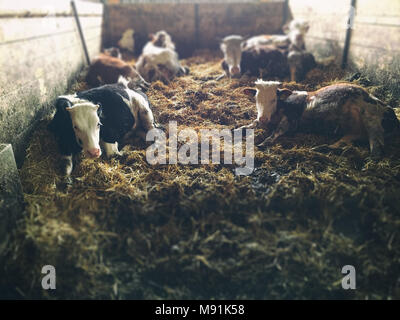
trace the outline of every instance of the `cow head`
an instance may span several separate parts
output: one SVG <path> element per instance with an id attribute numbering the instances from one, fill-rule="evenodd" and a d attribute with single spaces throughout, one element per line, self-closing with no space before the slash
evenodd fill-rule
<path id="1" fill-rule="evenodd" d="M 244 39 L 241 35 L 231 35 L 222 39 L 220 47 L 224 55 L 224 60 L 228 66 L 229 74 L 234 77 L 239 77 L 241 72 L 240 68 L 242 49 L 242 43 Z"/>
<path id="2" fill-rule="evenodd" d="M 104 49 L 104 54 L 121 59 L 122 57 L 121 53 L 119 49 L 120 48 L 113 47 L 108 48 Z"/>
<path id="3" fill-rule="evenodd" d="M 291 32 L 295 31 L 299 31 L 304 37 L 306 33 L 307 33 L 309 29 L 309 22 L 301 19 L 295 19 L 291 21 L 283 26 L 283 29 L 284 33 L 288 34 Z"/>
<path id="4" fill-rule="evenodd" d="M 169 48 L 170 49 L 175 50 L 175 46 L 170 35 L 164 30 L 161 30 L 153 34 L 150 35 L 151 41 L 152 41 L 154 46 L 165 48 Z"/>
<path id="5" fill-rule="evenodd" d="M 100 110 L 100 106 L 94 104 L 90 102 L 84 102 L 75 104 L 71 107 L 66 108 L 70 115 L 75 136 L 77 143 L 81 146 L 84 151 L 85 155 L 91 158 L 97 158 L 101 156 L 101 151 L 99 143 L 100 139 L 100 127 L 101 125 L 99 115 Z"/>
<path id="6" fill-rule="evenodd" d="M 144 92 L 146 92 L 149 88 L 151 86 L 141 75 L 135 68 L 132 68 L 132 69 L 129 76 L 127 78 L 128 82 L 127 87 L 129 87 L 131 89 L 140 89 Z"/>
<path id="7" fill-rule="evenodd" d="M 255 83 L 257 89 L 245 89 L 244 92 L 245 94 L 255 96 L 258 115 L 256 119 L 263 124 L 267 124 L 270 121 L 272 116 L 275 112 L 277 108 L 278 96 L 278 86 L 282 83 L 275 81 L 265 81 L 258 79 Z"/>

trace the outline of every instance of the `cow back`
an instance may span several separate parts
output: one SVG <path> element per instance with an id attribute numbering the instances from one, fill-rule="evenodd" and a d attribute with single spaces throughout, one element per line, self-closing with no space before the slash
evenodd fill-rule
<path id="1" fill-rule="evenodd" d="M 289 70 L 288 61 L 285 52 L 281 49 L 271 45 L 259 45 L 255 46 L 249 47 L 242 51 L 241 67 L 242 73 L 248 73 L 252 76 L 260 76 L 272 78 L 283 78 L 289 74 Z"/>

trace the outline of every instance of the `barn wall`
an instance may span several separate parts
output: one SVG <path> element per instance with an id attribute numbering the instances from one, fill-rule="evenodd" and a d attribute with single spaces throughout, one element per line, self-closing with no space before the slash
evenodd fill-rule
<path id="1" fill-rule="evenodd" d="M 361 68 L 366 64 L 372 64 L 382 68 L 392 61 L 393 57 L 400 58 L 400 0 L 361 0 L 357 2 L 357 7 L 355 19 L 355 27 L 352 33 L 350 56 L 354 62 Z"/>
<path id="2" fill-rule="evenodd" d="M 164 29 L 171 34 L 181 57 L 190 56 L 195 49 L 202 48 L 218 48 L 219 38 L 232 34 L 250 35 L 260 33 L 281 33 L 281 29 L 284 22 L 285 8 L 285 1 L 269 1 L 261 3 L 206 3 L 202 1 L 195 3 L 146 3 L 124 4 L 108 4 L 105 9 L 105 23 L 104 46 L 115 46 L 125 30 L 131 27 L 135 32 L 135 50 L 138 55 L 148 38 L 148 34 Z"/>
<path id="3" fill-rule="evenodd" d="M 310 29 L 306 38 L 306 43 L 307 49 L 313 52 L 317 58 L 322 58 L 330 56 L 335 56 L 338 62 L 340 62 L 343 50 L 343 46 L 345 41 L 347 19 L 350 6 L 350 0 L 323 1 L 317 0 L 289 0 L 289 10 L 293 18 L 306 20 L 310 22 Z"/>
<path id="4" fill-rule="evenodd" d="M 18 163 L 23 159 L 27 138 L 32 129 L 40 118 L 51 110 L 51 103 L 56 96 L 65 92 L 69 82 L 81 68 L 85 62 L 83 50 L 69 0 L 52 1 L 48 0 L 22 1 L 8 0 L 2 0 L 0 5 L 0 143 L 11 143 Z M 76 1 L 77 7 L 90 55 L 93 56 L 100 51 L 103 5 L 99 3 Z"/>
<path id="5" fill-rule="evenodd" d="M 383 68 L 395 57 L 399 57 L 400 49 L 400 0 L 357 0 L 355 14 L 353 22 L 349 52 L 350 61 L 356 66 L 360 68 L 366 65 L 373 66 L 371 69 L 378 68 Z M 309 49 L 321 57 L 325 57 L 331 55 L 335 55 L 338 61 L 341 62 L 351 1 L 347 0 L 326 1 L 314 0 L 289 0 L 289 9 L 293 18 L 301 18 L 310 21 L 311 27 L 306 40 L 306 44 Z"/>

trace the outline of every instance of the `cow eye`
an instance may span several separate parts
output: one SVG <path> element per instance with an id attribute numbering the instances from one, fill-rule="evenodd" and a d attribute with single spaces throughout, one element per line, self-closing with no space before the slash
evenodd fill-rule
<path id="1" fill-rule="evenodd" d="M 76 130 L 79 130 L 77 126 L 72 127 Z"/>

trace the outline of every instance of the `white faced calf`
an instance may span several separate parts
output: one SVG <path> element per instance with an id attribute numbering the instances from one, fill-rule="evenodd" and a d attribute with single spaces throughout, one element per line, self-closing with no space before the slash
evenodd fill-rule
<path id="1" fill-rule="evenodd" d="M 222 67 L 225 73 L 217 79 L 219 79 L 225 76 L 229 77 L 239 77 L 241 73 L 241 67 L 242 47 L 243 37 L 239 35 L 231 35 L 222 39 L 220 46 L 220 48 L 224 55 L 224 59 L 222 63 Z"/>
<path id="2" fill-rule="evenodd" d="M 277 104 L 277 89 L 281 82 L 273 81 L 265 81 L 258 79 L 255 83 L 257 89 L 252 89 L 248 88 L 244 89 L 244 93 L 251 96 L 255 96 L 256 100 L 257 115 L 257 119 L 251 124 L 241 128 L 254 128 L 260 126 L 265 127 L 271 119 L 272 114 L 274 114 L 276 110 Z"/>
<path id="3" fill-rule="evenodd" d="M 369 141 L 371 156 L 379 158 L 382 154 L 385 141 L 390 141 L 393 137 L 398 136 L 400 129 L 400 124 L 392 108 L 386 105 L 361 87 L 353 84 L 342 83 L 328 86 L 313 92 L 293 91 L 286 89 L 279 89 L 275 86 L 269 86 L 265 97 L 261 98 L 260 92 L 265 92 L 264 88 L 257 87 L 257 100 L 262 99 L 263 110 L 266 110 L 268 115 L 262 123 L 270 132 L 270 136 L 264 141 L 263 145 L 274 143 L 281 136 L 298 132 L 311 133 L 340 138 L 331 148 L 338 148 L 343 143 L 347 143 L 356 140 L 364 140 Z M 254 95 L 254 89 L 245 89 L 245 93 Z M 259 112 L 259 103 L 256 108 Z M 274 87 L 274 91 L 269 90 Z"/>
<path id="4" fill-rule="evenodd" d="M 286 50 L 290 47 L 298 48 L 298 50 L 305 50 L 305 43 L 304 39 L 309 29 L 309 24 L 307 21 L 296 19 L 290 22 L 283 27 L 284 32 L 286 33 L 285 35 L 275 34 L 265 34 L 251 37 L 244 41 L 243 46 L 244 49 L 249 48 L 256 46 L 272 45 Z"/>
<path id="5" fill-rule="evenodd" d="M 175 50 L 175 46 L 171 39 L 170 35 L 164 31 L 160 31 L 150 37 L 152 40 L 147 43 L 143 49 L 142 53 L 136 64 L 137 69 L 146 81 L 152 82 L 158 80 L 168 83 L 170 81 L 176 76 L 187 74 L 189 72 L 188 68 L 181 66 L 177 53 Z"/>
<path id="6" fill-rule="evenodd" d="M 74 132 L 76 141 L 80 147 L 82 147 L 84 152 L 86 156 L 93 158 L 97 158 L 101 155 L 101 151 L 99 143 L 100 139 L 100 127 L 101 125 L 99 115 L 98 113 L 100 106 L 87 101 L 88 102 L 78 103 L 66 108 L 70 116 L 73 127 Z"/>
<path id="7" fill-rule="evenodd" d="M 83 151 L 86 157 L 97 158 L 101 156 L 100 140 L 108 157 L 119 154 L 118 145 L 128 133 L 135 131 L 139 136 L 144 137 L 150 129 L 156 128 L 148 97 L 140 90 L 132 90 L 127 87 L 127 79 L 120 78 L 119 83 L 100 87 L 77 93 L 75 95 L 58 97 L 56 104 L 57 110 L 53 119 L 49 125 L 49 129 L 55 134 L 60 151 L 65 161 L 63 171 L 68 176 L 72 170 L 72 156 Z"/>

